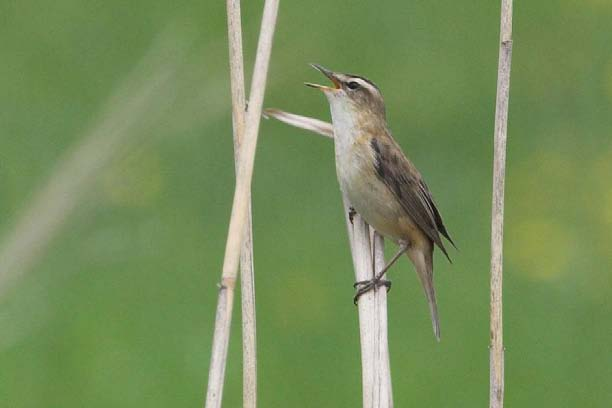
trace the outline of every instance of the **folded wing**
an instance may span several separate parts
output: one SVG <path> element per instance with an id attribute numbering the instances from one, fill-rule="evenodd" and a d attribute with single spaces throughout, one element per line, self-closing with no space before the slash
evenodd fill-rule
<path id="1" fill-rule="evenodd" d="M 407 214 L 416 224 L 442 251 L 450 262 L 451 261 L 440 235 L 444 236 L 451 244 L 455 246 L 445 226 L 433 199 L 432 195 L 415 166 L 409 161 L 400 148 L 390 135 L 385 135 L 386 137 L 372 139 L 371 146 L 375 156 L 375 168 L 378 176 L 396 197 Z"/>

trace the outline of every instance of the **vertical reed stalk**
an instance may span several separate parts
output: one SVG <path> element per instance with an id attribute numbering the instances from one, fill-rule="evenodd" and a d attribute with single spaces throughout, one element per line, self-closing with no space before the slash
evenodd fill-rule
<path id="1" fill-rule="evenodd" d="M 279 0 L 265 0 L 264 8 L 250 93 L 249 107 L 245 120 L 244 134 L 238 156 L 236 183 L 224 259 L 217 307 L 208 385 L 205 406 L 209 408 L 217 408 L 221 406 L 231 322 L 234 292 L 241 252 L 244 242 L 248 220 L 252 176 L 261 114 L 278 8 Z M 235 28 L 240 26 L 240 21 L 236 19 L 235 11 L 230 18 Z M 233 112 L 244 109 L 244 105 L 234 106 Z M 234 118 L 234 127 L 237 123 Z M 233 39 L 235 34 L 230 34 Z"/>
<path id="2" fill-rule="evenodd" d="M 382 287 L 368 292 L 361 296 L 358 303 L 362 369 L 362 399 L 364 408 L 393 408 L 387 332 L 387 295 L 386 288 Z M 384 268 L 384 246 L 382 237 L 370 230 L 369 226 L 357 213 L 351 222 L 348 216 L 348 209 L 352 206 L 345 195 L 343 200 L 356 281 L 370 280 L 375 277 L 377 270 Z"/>
<path id="3" fill-rule="evenodd" d="M 241 280 L 242 320 L 243 355 L 243 408 L 255 408 L 257 403 L 257 371 L 256 348 L 256 323 L 252 228 L 252 213 L 249 197 L 249 204 L 244 241 L 241 251 L 240 264 Z M 226 0 L 227 16 L 231 90 L 232 100 L 233 136 L 236 174 L 238 174 L 239 154 L 244 134 L 246 106 L 245 95 L 244 70 L 241 23 L 240 0 Z"/>
<path id="4" fill-rule="evenodd" d="M 491 267 L 490 330 L 490 408 L 502 408 L 504 393 L 504 357 L 502 312 L 503 252 L 504 196 L 507 129 L 511 61 L 512 49 L 512 0 L 502 0 L 501 9 L 500 41 L 495 122 L 493 184 L 491 237 Z"/>

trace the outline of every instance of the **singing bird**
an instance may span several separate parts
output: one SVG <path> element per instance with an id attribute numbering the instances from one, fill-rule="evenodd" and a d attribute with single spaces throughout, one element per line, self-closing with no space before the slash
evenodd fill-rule
<path id="1" fill-rule="evenodd" d="M 372 280 L 356 283 L 357 292 L 354 299 L 356 303 L 360 296 L 368 291 L 381 286 L 390 287 L 390 283 L 382 277 L 400 256 L 405 252 L 413 264 L 424 290 L 429 306 L 434 333 L 438 342 L 440 338 L 440 329 L 433 278 L 433 256 L 434 244 L 439 247 L 450 262 L 450 258 L 442 240 L 441 235 L 455 246 L 443 222 L 430 191 L 419 172 L 403 152 L 392 136 L 387 124 L 384 100 L 378 87 L 371 81 L 361 76 L 334 72 L 316 64 L 311 65 L 334 83 L 332 87 L 309 83 L 305 84 L 321 90 L 329 101 L 333 125 L 337 177 L 342 191 L 348 198 L 355 211 L 380 234 L 398 244 L 399 248 L 396 254 Z"/>

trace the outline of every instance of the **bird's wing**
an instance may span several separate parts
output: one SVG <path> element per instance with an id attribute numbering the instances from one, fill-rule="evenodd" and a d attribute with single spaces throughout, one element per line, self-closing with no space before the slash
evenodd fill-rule
<path id="1" fill-rule="evenodd" d="M 444 225 L 440 214 L 433 199 L 432 195 L 417 169 L 406 157 L 399 146 L 390 136 L 386 135 L 388 137 L 372 139 L 370 143 L 375 157 L 375 169 L 378 176 L 399 201 L 402 207 L 419 228 L 441 249 L 450 262 L 450 258 L 442 241 L 440 234 L 447 238 L 451 244 L 455 246 Z"/>

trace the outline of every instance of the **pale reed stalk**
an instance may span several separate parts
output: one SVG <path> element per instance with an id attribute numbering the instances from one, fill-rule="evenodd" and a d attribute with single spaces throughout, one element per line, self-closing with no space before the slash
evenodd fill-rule
<path id="1" fill-rule="evenodd" d="M 503 250 L 504 198 L 507 127 L 512 47 L 512 0 L 502 0 L 501 7 L 500 41 L 494 139 L 493 191 L 492 196 L 491 244 L 490 319 L 490 408 L 502 408 L 504 399 L 504 357 L 502 312 Z"/>
<path id="2" fill-rule="evenodd" d="M 211 358 L 206 399 L 205 404 L 206 408 L 217 408 L 221 406 L 231 322 L 234 292 L 241 252 L 243 246 L 248 219 L 252 177 L 253 173 L 254 161 L 267 76 L 278 9 L 279 0 L 265 0 L 264 8 L 250 93 L 249 106 L 245 121 L 244 135 L 238 155 L 239 159 L 233 203 L 223 265 L 216 315 Z"/>
<path id="3" fill-rule="evenodd" d="M 249 196 L 249 205 L 247 216 L 244 241 L 241 251 L 240 259 L 242 314 L 243 364 L 243 408 L 255 408 L 257 404 L 257 370 L 256 347 L 256 320 L 253 251 L 252 220 L 251 201 Z M 244 134 L 246 106 L 244 76 L 244 65 L 241 22 L 240 0 L 227 0 L 227 16 L 231 87 L 235 170 L 238 175 L 239 154 Z"/>

